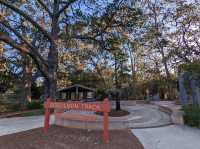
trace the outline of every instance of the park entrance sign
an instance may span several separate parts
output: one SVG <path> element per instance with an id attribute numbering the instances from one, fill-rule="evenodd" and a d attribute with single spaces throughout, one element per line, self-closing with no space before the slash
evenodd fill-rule
<path id="1" fill-rule="evenodd" d="M 71 115 L 64 113 L 64 110 L 78 110 L 89 111 L 102 112 L 103 114 L 103 135 L 104 141 L 108 143 L 109 141 L 109 118 L 108 114 L 110 111 L 110 104 L 108 98 L 106 98 L 101 102 L 92 102 L 88 103 L 78 102 L 56 102 L 50 99 L 46 99 L 48 100 L 44 103 L 45 112 L 44 131 L 47 132 L 49 127 L 50 113 L 50 109 L 54 109 L 54 112 L 56 117 L 61 117 L 65 119 L 73 120 L 86 121 L 94 121 L 96 120 L 96 116 L 90 116 L 71 114 Z"/>

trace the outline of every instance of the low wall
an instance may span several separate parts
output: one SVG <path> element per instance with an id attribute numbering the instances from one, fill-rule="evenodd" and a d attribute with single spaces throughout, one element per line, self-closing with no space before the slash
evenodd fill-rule
<path id="1" fill-rule="evenodd" d="M 110 117 L 109 120 L 109 129 L 112 130 L 118 129 L 147 128 L 157 127 L 164 126 L 172 124 L 170 116 L 172 114 L 166 112 L 162 110 L 162 107 L 160 110 L 158 105 L 148 104 L 144 104 L 147 102 L 140 102 L 138 105 L 137 101 L 121 101 L 121 103 L 122 109 L 127 110 L 130 114 L 126 116 L 120 117 Z M 93 121 L 89 121 L 69 120 L 58 117 L 55 118 L 55 124 L 58 125 L 68 127 L 78 128 L 87 129 L 102 129 L 103 127 L 103 117 L 94 113 L 90 112 L 78 111 L 71 111 L 74 114 L 90 116 L 95 115 L 97 120 Z M 115 103 L 115 101 L 111 101 L 111 104 L 114 109 Z M 70 111 L 64 111 L 66 115 L 70 115 Z M 165 115 L 168 115 L 166 121 L 166 117 Z M 157 111 L 161 113 L 159 113 L 155 112 Z M 155 114 L 155 116 L 153 115 L 151 114 Z"/>
<path id="2" fill-rule="evenodd" d="M 167 101 L 162 102 L 162 101 L 158 102 L 150 102 L 153 104 L 158 106 L 159 107 L 159 111 L 160 110 L 167 113 L 171 115 L 171 119 L 174 124 L 183 125 L 184 125 L 184 120 L 183 116 L 184 112 L 181 109 L 181 105 L 177 105 L 173 102 L 168 102 L 170 103 L 166 104 Z"/>

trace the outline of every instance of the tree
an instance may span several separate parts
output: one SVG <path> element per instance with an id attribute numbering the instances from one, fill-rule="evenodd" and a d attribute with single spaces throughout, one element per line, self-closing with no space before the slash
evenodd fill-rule
<path id="1" fill-rule="evenodd" d="M 178 61 L 176 62 L 180 64 L 182 63 L 186 63 L 194 61 L 198 59 L 199 59 L 200 51 L 200 41 L 198 40 L 200 36 L 200 31 L 198 28 L 200 20 L 199 11 L 199 2 L 195 1 L 192 1 L 188 3 L 185 1 L 176 1 L 176 11 L 174 11 L 173 16 L 173 26 L 172 26 L 174 29 L 170 35 L 171 41 L 171 45 L 172 49 L 170 54 L 174 56 L 174 61 Z"/>
<path id="2" fill-rule="evenodd" d="M 0 19 L 1 28 L 5 29 L 0 31 L 0 40 L 32 58 L 36 64 L 38 68 L 45 78 L 46 88 L 47 86 L 46 92 L 49 97 L 55 99 L 57 86 L 57 71 L 58 67 L 59 37 L 60 30 L 62 29 L 61 24 L 69 15 L 66 10 L 70 8 L 74 4 L 80 2 L 77 0 L 73 0 L 63 1 L 59 0 L 49 1 L 44 1 L 40 0 L 34 1 L 17 1 L 13 3 L 10 1 L 0 0 L 0 3 L 2 7 L 1 20 Z M 25 33 L 18 29 L 19 23 L 22 21 L 18 22 L 20 19 L 23 20 L 23 24 L 22 29 L 26 28 L 26 33 Z M 30 42 L 30 38 L 34 39 L 33 38 L 35 35 L 35 42 Z M 6 29 L 7 33 L 3 31 Z M 14 18 L 15 20 L 11 19 Z"/>

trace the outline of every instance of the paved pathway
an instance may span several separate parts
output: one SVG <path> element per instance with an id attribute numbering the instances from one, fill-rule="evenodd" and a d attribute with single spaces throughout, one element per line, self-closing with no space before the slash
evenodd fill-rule
<path id="1" fill-rule="evenodd" d="M 143 104 L 139 105 L 140 104 L 133 106 L 124 106 L 124 109 L 128 110 L 131 113 L 128 119 L 128 128 L 136 128 L 157 127 L 171 124 L 172 123 L 171 120 L 170 115 L 164 112 L 160 111 L 158 107 L 154 105 Z"/>
<path id="2" fill-rule="evenodd" d="M 143 145 L 144 145 L 145 149 L 199 149 L 200 147 L 200 129 L 192 128 L 185 126 L 171 125 L 169 126 L 156 128 L 136 129 L 132 129 L 132 132 L 136 135 Z M 44 117 L 42 116 L 31 116 L 33 117 L 28 117 L 8 118 L 0 119 L 0 136 L 4 135 L 23 131 L 40 127 L 44 126 L 43 125 L 43 121 Z M 51 117 L 51 124 L 54 120 L 54 117 Z"/>
<path id="3" fill-rule="evenodd" d="M 10 118 L 6 118 L 0 119 L 0 136 L 4 135 L 9 134 L 15 133 L 28 130 L 41 127 L 43 126 L 44 116 L 32 116 L 30 117 L 22 117 Z M 51 124 L 54 120 L 53 119 L 55 118 L 51 117 Z"/>
<path id="4" fill-rule="evenodd" d="M 192 128 L 185 126 L 172 125 L 170 126 L 157 128 L 139 129 L 133 129 L 132 131 L 138 138 L 145 148 L 146 149 L 200 149 L 200 129 Z"/>
<path id="5" fill-rule="evenodd" d="M 120 117 L 110 117 L 109 120 L 110 125 L 110 129 L 114 129 L 137 128 L 148 128 L 164 126 L 172 124 L 170 115 L 164 112 L 160 111 L 158 106 L 156 105 L 144 104 L 140 104 L 126 105 L 122 103 L 121 108 L 125 110 L 129 111 L 130 114 L 126 116 Z M 64 119 L 66 120 L 59 119 L 61 118 L 56 119 L 56 124 L 58 125 L 70 127 L 72 126 L 76 128 L 91 129 L 102 129 L 103 116 L 96 115 L 97 117 L 97 121 L 93 122 L 77 121 L 70 120 Z M 73 110 L 69 110 L 71 111 L 66 111 L 65 114 L 69 114 L 74 113 L 84 115 L 95 115 L 95 113 L 93 112 L 89 112 Z"/>
<path id="6" fill-rule="evenodd" d="M 157 126 L 171 124 L 169 115 L 162 112 L 158 110 L 157 106 L 149 105 L 137 105 L 133 104 L 132 106 L 122 105 L 122 109 L 127 109 L 131 114 L 127 116 L 120 118 L 115 118 L 117 117 L 110 118 L 110 126 L 115 129 L 120 128 L 136 128 L 141 127 L 139 128 L 148 127 L 153 127 Z M 44 117 L 42 116 L 33 116 L 31 117 L 26 117 L 6 118 L 0 119 L 0 136 L 7 134 L 9 134 L 41 127 L 43 126 Z M 96 122 L 99 123 L 99 127 L 101 130 L 102 126 L 102 122 Z M 53 123 L 55 118 L 51 118 L 51 123 Z M 82 126 L 83 124 L 79 122 Z"/>

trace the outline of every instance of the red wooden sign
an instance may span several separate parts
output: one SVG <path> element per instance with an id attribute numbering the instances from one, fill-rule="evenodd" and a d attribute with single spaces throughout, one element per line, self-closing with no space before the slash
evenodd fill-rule
<path id="1" fill-rule="evenodd" d="M 47 132 L 49 127 L 50 111 L 50 109 L 53 109 L 58 110 L 58 109 L 62 110 L 66 109 L 81 110 L 90 111 L 103 112 L 103 117 L 104 115 L 103 122 L 103 137 L 105 142 L 108 143 L 109 141 L 109 118 L 108 114 L 110 111 L 110 104 L 108 98 L 105 98 L 103 102 L 86 103 L 78 102 L 55 102 L 50 99 L 46 99 L 48 100 L 44 103 L 45 113 L 44 130 L 46 132 Z M 94 116 L 79 116 L 71 114 L 72 115 L 66 115 L 64 116 L 68 119 L 76 119 L 84 121 L 96 120 Z M 59 112 L 57 116 L 59 116 L 60 113 Z M 62 114 L 64 114 L 63 112 Z"/>

